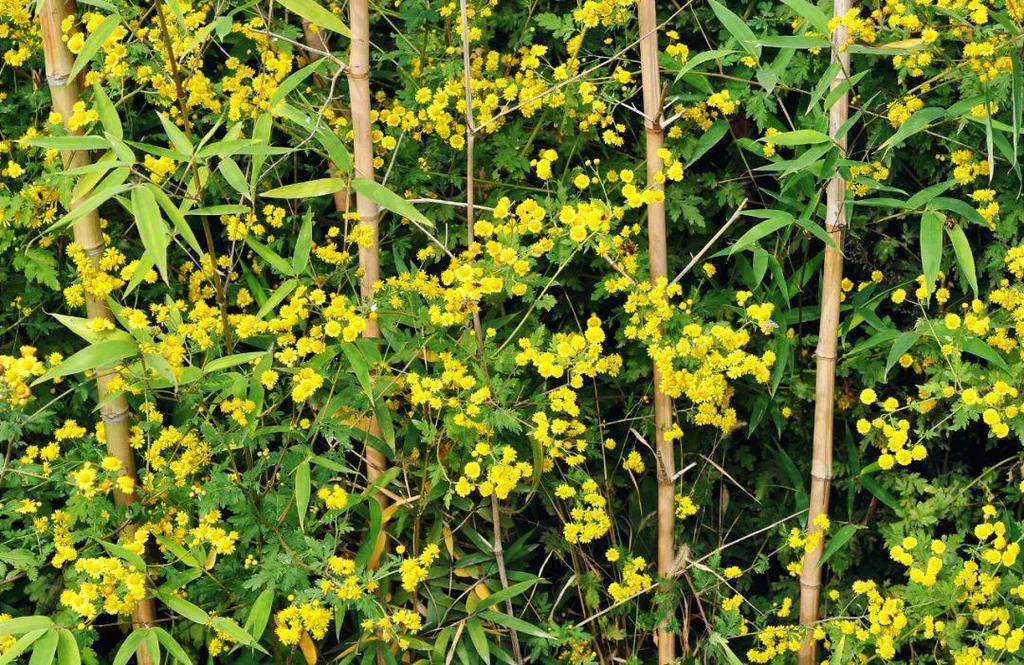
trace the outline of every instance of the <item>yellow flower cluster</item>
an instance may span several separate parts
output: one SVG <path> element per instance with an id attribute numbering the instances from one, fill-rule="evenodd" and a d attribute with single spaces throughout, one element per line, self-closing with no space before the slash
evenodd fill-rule
<path id="1" fill-rule="evenodd" d="M 429 568 L 441 553 L 438 545 L 430 544 L 425 547 L 419 556 L 403 558 L 398 570 L 402 581 L 402 588 L 406 591 L 411 592 L 415 591 L 418 585 L 427 579 Z"/>
<path id="2" fill-rule="evenodd" d="M 314 639 L 319 640 L 325 636 L 333 615 L 330 609 L 323 606 L 319 600 L 313 600 L 297 605 L 291 605 L 275 614 L 275 633 L 284 645 L 297 645 L 305 631 Z"/>
<path id="3" fill-rule="evenodd" d="M 628 294 L 624 310 L 631 315 L 625 333 L 627 338 L 639 340 L 645 344 L 661 376 L 661 389 L 672 398 L 684 396 L 695 405 L 690 419 L 696 424 L 715 426 L 726 432 L 734 428 L 737 418 L 730 404 L 733 390 L 729 382 L 749 375 L 760 383 L 767 383 L 775 358 L 774 352 L 767 351 L 759 357 L 745 350 L 751 335 L 744 329 L 735 329 L 720 323 L 705 325 L 687 316 L 678 333 L 672 324 L 678 321 L 677 314 L 685 311 L 686 305 L 672 302 L 680 293 L 679 287 L 662 279 L 659 283 L 640 282 Z M 763 333 L 773 329 L 769 318 L 773 310 L 770 305 L 751 305 L 746 311 Z M 740 293 L 737 300 L 744 304 L 749 296 Z"/>
<path id="4" fill-rule="evenodd" d="M 650 589 L 652 585 L 652 577 L 645 572 L 648 565 L 643 557 L 634 557 L 624 565 L 621 582 L 612 582 L 608 587 L 608 592 L 615 602 L 622 602 L 631 597 Z"/>
<path id="5" fill-rule="evenodd" d="M 455 492 L 460 496 L 466 497 L 475 489 L 483 497 L 495 496 L 499 499 L 506 499 L 519 483 L 532 477 L 534 473 L 533 465 L 527 462 L 518 461 L 518 453 L 510 446 L 502 446 L 499 459 L 491 459 L 485 475 L 480 463 L 475 459 L 464 465 L 462 474 L 455 485 Z M 478 443 L 473 453 L 475 458 L 481 458 L 492 450 L 492 446 L 485 443 Z M 487 452 L 477 454 L 485 448 Z"/>
<path id="6" fill-rule="evenodd" d="M 100 611 L 115 615 L 131 614 L 137 602 L 147 597 L 146 578 L 144 573 L 118 559 L 107 557 L 78 559 L 73 569 L 86 579 L 75 588 L 67 588 L 61 593 L 60 603 L 85 619 L 92 620 Z"/>
<path id="7" fill-rule="evenodd" d="M 216 524 L 221 520 L 220 510 L 213 510 L 200 518 L 198 525 L 191 530 L 191 541 L 192 546 L 204 543 L 212 547 L 218 554 L 229 555 L 234 552 L 240 535 L 238 531 L 230 531 Z"/>
<path id="8" fill-rule="evenodd" d="M 31 381 L 44 373 L 46 368 L 41 360 L 36 355 L 37 351 L 35 347 L 26 345 L 19 348 L 19 356 L 0 355 L 0 398 L 12 406 L 18 407 L 26 405 L 32 396 L 30 385 Z"/>

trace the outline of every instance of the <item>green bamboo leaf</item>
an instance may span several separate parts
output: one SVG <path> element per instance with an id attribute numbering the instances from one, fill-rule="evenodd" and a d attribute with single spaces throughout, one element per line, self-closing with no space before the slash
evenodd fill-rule
<path id="1" fill-rule="evenodd" d="M 203 609 L 184 599 L 170 594 L 157 591 L 157 594 L 162 603 L 176 613 L 197 624 L 204 625 L 210 625 L 210 617 Z"/>
<path id="2" fill-rule="evenodd" d="M 335 14 L 313 0 L 277 0 L 278 3 L 287 9 L 321 28 L 325 28 L 347 37 L 352 37 L 349 28 Z"/>
<path id="3" fill-rule="evenodd" d="M 34 616 L 18 617 L 0 621 L 0 635 L 19 635 L 36 631 L 45 631 L 49 629 L 54 625 L 52 620 L 47 616 L 38 615 Z"/>
<path id="4" fill-rule="evenodd" d="M 291 184 L 262 192 L 261 196 L 265 198 L 288 199 L 303 199 L 332 194 L 343 190 L 346 186 L 346 181 L 339 178 L 326 178 Z"/>
<path id="5" fill-rule="evenodd" d="M 505 627 L 520 633 L 543 639 L 549 640 L 554 639 L 554 636 L 542 629 L 526 621 L 504 613 L 493 611 L 485 611 L 478 614 L 479 618 Z"/>
<path id="6" fill-rule="evenodd" d="M 313 242 L 312 234 L 313 222 L 313 217 L 312 213 L 307 213 L 303 218 L 302 226 L 300 228 L 291 262 L 292 269 L 296 275 L 303 273 L 308 266 L 310 254 Z"/>
<path id="7" fill-rule="evenodd" d="M 203 563 L 193 553 L 175 541 L 165 536 L 157 534 L 157 540 L 160 542 L 161 546 L 191 568 L 203 568 Z"/>
<path id="8" fill-rule="evenodd" d="M 98 83 L 93 85 L 93 99 L 101 124 L 106 132 L 118 140 L 123 140 L 123 127 L 115 106 L 106 93 L 101 85 Z"/>
<path id="9" fill-rule="evenodd" d="M 69 73 L 69 79 L 73 80 L 100 50 L 106 41 L 120 23 L 120 16 L 115 13 L 106 17 L 86 39 L 81 48 Z"/>
<path id="10" fill-rule="evenodd" d="M 910 331 L 900 334 L 895 340 L 888 355 L 884 372 L 883 377 L 887 376 L 889 370 L 897 363 L 899 358 L 911 348 L 917 342 L 920 337 L 918 333 Z"/>
<path id="11" fill-rule="evenodd" d="M 746 231 L 731 247 L 718 252 L 715 256 L 730 255 L 748 248 L 761 239 L 779 230 L 798 223 L 796 218 L 788 212 L 780 210 L 756 210 L 754 211 L 745 211 L 743 216 L 748 216 L 765 218 L 765 220 Z"/>
<path id="12" fill-rule="evenodd" d="M 303 460 L 295 467 L 294 493 L 297 509 L 298 520 L 301 528 L 304 528 L 304 521 L 310 500 L 311 490 L 310 464 L 308 460 Z"/>
<path id="13" fill-rule="evenodd" d="M 183 213 L 162 190 L 152 183 L 146 183 L 146 187 L 152 192 L 158 204 L 177 232 L 197 255 L 202 255 L 203 251 L 199 244 L 198 240 L 191 229 Z"/>
<path id="14" fill-rule="evenodd" d="M 274 108 L 277 104 L 285 99 L 290 92 L 291 92 L 307 79 L 310 75 L 314 74 L 328 62 L 325 58 L 318 58 L 309 64 L 291 74 L 278 85 L 271 97 L 269 101 L 269 107 Z"/>
<path id="15" fill-rule="evenodd" d="M 0 655 L 0 665 L 7 665 L 12 662 L 28 649 L 38 640 L 47 633 L 47 629 L 38 629 L 26 633 Z"/>
<path id="16" fill-rule="evenodd" d="M 1009 369 L 1006 362 L 998 352 L 981 339 L 974 337 L 967 337 L 960 341 L 959 346 L 961 350 L 981 358 L 1005 370 Z"/>
<path id="17" fill-rule="evenodd" d="M 34 643 L 31 657 L 29 661 L 29 665 L 53 665 L 59 641 L 59 633 L 55 630 L 50 629 Z"/>
<path id="18" fill-rule="evenodd" d="M 975 298 L 979 298 L 979 289 L 974 256 L 970 244 L 962 227 L 957 224 L 946 229 L 951 242 L 960 272 L 974 291 Z"/>
<path id="19" fill-rule="evenodd" d="M 273 588 L 268 588 L 261 593 L 251 607 L 244 625 L 244 630 L 251 635 L 254 641 L 258 642 L 265 630 L 269 620 L 272 611 L 275 592 Z"/>
<path id="20" fill-rule="evenodd" d="M 429 228 L 433 228 L 434 224 L 411 204 L 403 198 L 385 187 L 370 179 L 360 177 L 352 179 L 352 189 L 357 193 L 371 199 L 381 207 L 405 218 L 412 219 Z"/>
<path id="21" fill-rule="evenodd" d="M 889 491 L 884 488 L 873 478 L 867 474 L 870 467 L 865 467 L 860 476 L 861 485 L 878 499 L 882 503 L 894 510 L 898 515 L 902 515 L 902 510 L 897 500 Z"/>
<path id="22" fill-rule="evenodd" d="M 61 628 L 58 632 L 57 661 L 57 665 L 81 665 L 81 654 L 77 643 L 72 632 L 65 628 Z"/>
<path id="23" fill-rule="evenodd" d="M 23 140 L 24 144 L 49 150 L 70 151 L 105 150 L 110 149 L 111 145 L 110 141 L 104 137 L 92 135 L 76 136 L 39 137 Z"/>
<path id="24" fill-rule="evenodd" d="M 826 134 L 816 130 L 803 129 L 793 131 L 783 132 L 767 137 L 760 138 L 759 141 L 772 143 L 776 145 L 789 146 L 810 145 L 823 143 L 831 141 L 830 137 Z"/>
<path id="25" fill-rule="evenodd" d="M 928 128 L 933 122 L 943 117 L 946 113 L 945 109 L 937 107 L 928 107 L 914 113 L 903 123 L 891 137 L 880 145 L 887 151 L 901 143 L 911 136 Z"/>
<path id="26" fill-rule="evenodd" d="M 828 18 L 822 10 L 815 5 L 805 0 L 782 0 L 783 4 L 787 5 L 796 15 L 800 19 L 806 20 L 815 31 L 824 34 L 829 34 L 828 22 Z"/>
<path id="27" fill-rule="evenodd" d="M 253 648 L 265 654 L 269 655 L 256 641 L 247 631 L 240 626 L 232 618 L 220 616 L 213 619 L 210 626 L 216 630 L 227 635 L 239 643 Z"/>
<path id="28" fill-rule="evenodd" d="M 138 347 L 134 340 L 113 339 L 97 342 L 79 351 L 51 369 L 34 381 L 32 385 L 38 385 L 54 378 L 76 374 L 105 365 L 109 365 L 126 358 L 137 355 Z"/>
<path id="29" fill-rule="evenodd" d="M 513 584 L 492 594 L 478 603 L 474 610 L 475 614 L 491 606 L 505 601 L 523 593 L 539 583 L 542 578 L 537 577 Z"/>
<path id="30" fill-rule="evenodd" d="M 348 343 L 346 342 L 341 344 L 341 349 L 365 394 L 366 394 L 371 405 L 376 401 L 373 391 L 369 370 L 369 365 L 360 348 L 354 343 Z"/>
<path id="31" fill-rule="evenodd" d="M 159 113 L 158 117 L 172 146 L 177 151 L 183 155 L 189 156 L 194 153 L 194 147 L 191 141 L 187 137 L 174 123 L 169 120 L 165 114 Z"/>
<path id="32" fill-rule="evenodd" d="M 151 189 L 147 187 L 134 187 L 131 193 L 131 198 L 134 218 L 144 247 L 154 262 L 156 267 L 164 281 L 168 283 L 167 262 L 167 227 L 161 215 L 157 201 Z"/>
<path id="33" fill-rule="evenodd" d="M 853 524 L 846 524 L 839 529 L 835 534 L 828 539 L 828 545 L 826 546 L 818 563 L 819 567 L 825 564 L 829 558 L 842 548 L 853 536 L 859 530 L 865 528 L 859 525 Z"/>
<path id="34" fill-rule="evenodd" d="M 906 203 L 906 208 L 918 208 L 929 203 L 937 197 L 957 184 L 955 180 L 948 180 L 930 186 L 917 192 L 908 199 Z"/>
<path id="35" fill-rule="evenodd" d="M 472 643 L 477 653 L 486 665 L 490 663 L 490 650 L 488 641 L 482 625 L 479 620 L 472 618 L 466 621 L 466 628 Z"/>
<path id="36" fill-rule="evenodd" d="M 290 105 L 282 102 L 273 107 L 273 112 L 289 120 L 311 134 L 325 150 L 329 159 L 337 169 L 343 172 L 349 172 L 352 167 L 352 156 L 338 137 L 322 119 L 312 114 L 302 112 Z"/>
<path id="37" fill-rule="evenodd" d="M 137 628 L 123 641 L 114 658 L 111 665 L 127 665 L 134 655 L 138 647 L 146 638 L 151 629 L 143 628 Z"/>
<path id="38" fill-rule="evenodd" d="M 291 265 L 270 248 L 264 245 L 251 236 L 246 236 L 246 242 L 251 249 L 278 272 L 287 277 L 294 277 L 295 273 Z"/>
<path id="39" fill-rule="evenodd" d="M 689 58 L 680 68 L 676 74 L 676 81 L 678 81 L 686 74 L 699 65 L 706 62 L 719 60 L 731 54 L 736 52 L 731 49 L 718 49 L 716 50 L 704 51 Z"/>
<path id="40" fill-rule="evenodd" d="M 261 307 L 257 313 L 256 318 L 261 320 L 269 313 L 275 309 L 298 285 L 297 279 L 289 279 L 284 282 L 275 290 Z"/>
<path id="41" fill-rule="evenodd" d="M 266 351 L 251 352 L 239 353 L 221 357 L 207 363 L 203 367 L 204 374 L 211 374 L 226 369 L 251 362 L 267 355 Z"/>
<path id="42" fill-rule="evenodd" d="M 920 223 L 920 247 L 925 285 L 929 298 L 934 287 L 941 264 L 943 246 L 943 227 L 945 220 L 945 216 L 938 212 L 929 210 L 922 213 Z"/>
<path id="43" fill-rule="evenodd" d="M 741 18 L 716 0 L 708 0 L 715 15 L 729 34 L 739 42 L 741 48 L 756 59 L 760 59 L 761 48 L 755 35 Z"/>
<path id="44" fill-rule="evenodd" d="M 127 341 L 133 340 L 128 333 L 122 330 L 112 330 L 96 332 L 89 326 L 91 319 L 81 317 L 77 317 L 59 314 L 54 313 L 52 316 L 74 333 L 91 344 L 110 339 L 117 339 Z"/>
<path id="45" fill-rule="evenodd" d="M 173 636 L 164 629 L 159 627 L 154 627 L 151 632 L 156 635 L 157 640 L 180 665 L 193 665 L 186 652 L 181 646 L 173 637 Z"/>
<path id="46" fill-rule="evenodd" d="M 709 129 L 702 134 L 690 152 L 683 155 L 688 168 L 695 163 L 721 140 L 729 132 L 729 122 L 726 120 L 718 120 Z"/>
<path id="47" fill-rule="evenodd" d="M 376 547 L 383 521 L 382 510 L 379 503 L 375 500 L 371 500 L 366 502 L 369 512 L 369 524 L 365 539 L 363 541 L 355 557 L 357 568 L 361 569 L 365 567 L 369 561 Z"/>
<path id="48" fill-rule="evenodd" d="M 229 157 L 225 157 L 219 162 L 217 170 L 221 173 L 227 183 L 238 193 L 247 198 L 251 197 L 248 184 L 243 173 L 237 163 Z"/>
<path id="49" fill-rule="evenodd" d="M 1022 63 L 1019 57 L 1011 58 L 1012 63 L 1011 82 L 1012 124 L 1012 131 L 1013 163 L 1017 163 L 1018 147 L 1018 143 L 1022 127 L 1022 113 L 1024 113 L 1024 73 L 1022 73 Z"/>
<path id="50" fill-rule="evenodd" d="M 217 216 L 239 214 L 249 213 L 252 207 L 238 204 L 223 204 L 192 209 L 187 211 L 187 214 L 191 216 Z"/>

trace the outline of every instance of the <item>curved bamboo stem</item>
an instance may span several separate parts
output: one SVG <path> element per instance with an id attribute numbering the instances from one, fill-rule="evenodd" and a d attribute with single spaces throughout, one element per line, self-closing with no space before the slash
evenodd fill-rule
<path id="1" fill-rule="evenodd" d="M 827 516 L 832 470 L 832 451 L 837 345 L 843 264 L 842 249 L 846 225 L 845 182 L 837 169 L 827 185 L 826 228 L 836 246 L 826 246 L 821 291 L 821 306 L 818 343 L 816 351 L 816 382 L 810 498 L 808 516 L 808 537 L 817 539 L 815 547 L 804 556 L 800 582 L 800 622 L 806 631 L 797 660 L 800 665 L 813 665 L 817 662 L 814 630 L 819 617 L 819 601 L 821 585 L 821 571 L 820 562 L 824 547 L 825 532 L 816 524 L 820 516 Z M 848 78 L 850 64 L 846 28 L 841 23 L 832 34 L 832 59 L 841 65 L 831 85 L 833 90 Z M 841 155 L 846 155 L 846 135 L 839 136 L 839 131 L 848 119 L 848 93 L 843 93 L 829 111 L 829 135 L 837 144 Z M 834 0 L 833 16 L 843 17 L 850 8 L 850 0 Z"/>
<path id="2" fill-rule="evenodd" d="M 658 576 L 665 582 L 662 592 L 671 592 L 671 586 L 667 581 L 672 575 L 676 557 L 674 539 L 675 515 L 675 470 L 674 447 L 664 436 L 673 424 L 673 402 L 661 389 L 661 373 L 655 363 L 653 371 L 653 381 L 655 432 L 655 450 L 657 459 L 658 561 Z M 654 0 L 640 0 L 638 8 L 640 37 L 639 42 L 646 142 L 646 161 L 647 187 L 657 191 L 662 190 L 663 161 L 659 153 L 665 143 L 662 125 L 662 99 L 658 58 L 658 27 Z M 652 282 L 668 278 L 666 238 L 665 206 L 663 201 L 648 203 L 647 220 L 649 248 L 650 278 Z M 667 615 L 657 628 L 658 665 L 672 663 L 675 659 L 675 638 L 667 627 L 669 620 Z"/>
<path id="3" fill-rule="evenodd" d="M 349 9 L 351 38 L 349 66 L 346 73 L 349 87 L 354 141 L 354 170 L 357 177 L 374 179 L 373 151 L 371 117 L 371 99 L 369 81 L 370 64 L 369 59 L 369 9 L 368 0 L 350 0 Z M 376 283 L 379 279 L 379 253 L 378 206 L 371 198 L 357 193 L 355 202 L 360 225 L 369 228 L 372 241 L 369 245 L 359 249 L 359 263 L 361 271 L 360 292 L 364 305 L 372 307 Z M 385 455 L 368 444 L 363 448 L 367 466 L 366 473 L 369 484 L 373 482 L 386 470 L 387 462 Z M 380 337 L 379 327 L 375 318 L 369 315 L 363 338 L 376 339 Z M 376 416 L 372 413 L 367 420 L 365 429 L 370 436 L 380 439 L 381 431 Z M 379 490 L 375 495 L 376 500 L 383 506 L 388 499 Z"/>
<path id="4" fill-rule="evenodd" d="M 75 59 L 62 39 L 62 23 L 67 17 L 75 15 L 74 0 L 43 0 L 39 14 L 47 80 L 51 94 L 53 110 L 60 113 L 68 133 L 76 133 L 67 124 L 80 97 L 78 81 L 69 77 Z M 123 473 L 137 482 L 138 478 L 130 442 L 130 407 L 124 395 L 120 394 L 99 408 L 105 427 L 105 442 L 108 453 L 120 461 Z M 94 265 L 98 265 L 106 248 L 98 213 L 93 211 L 76 219 L 73 224 L 74 240 Z M 137 603 L 133 615 L 133 624 L 137 627 L 151 627 L 155 620 L 155 602 L 150 598 Z M 90 319 L 102 319 L 115 322 L 114 316 L 105 301 L 95 298 L 86 291 L 85 298 L 87 314 Z M 97 385 L 98 401 L 104 402 L 110 381 L 116 376 L 116 368 L 109 367 L 97 371 Z M 65 169 L 87 165 L 91 159 L 85 151 L 65 151 L 63 155 Z M 118 505 L 130 506 L 138 500 L 135 494 L 128 494 L 115 490 L 115 500 Z M 140 645 L 136 652 L 137 662 L 141 665 L 149 665 L 151 661 L 145 646 Z M 135 530 L 134 524 L 129 524 L 124 531 L 130 536 Z M 79 205 L 80 198 L 76 198 L 69 206 L 72 211 Z"/>

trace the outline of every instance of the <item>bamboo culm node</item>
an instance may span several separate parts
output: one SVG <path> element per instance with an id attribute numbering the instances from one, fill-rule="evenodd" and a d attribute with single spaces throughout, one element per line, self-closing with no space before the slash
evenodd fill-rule
<path id="1" fill-rule="evenodd" d="M 62 25 L 67 18 L 76 16 L 75 3 L 69 0 L 43 0 L 39 13 L 47 82 L 50 90 L 53 110 L 61 115 L 66 131 L 76 134 L 67 124 L 80 97 L 78 81 L 69 77 L 75 59 L 63 40 Z M 123 393 L 106 402 L 109 382 L 114 378 L 115 370 L 97 371 L 97 401 L 104 405 L 98 410 L 105 425 L 105 443 L 108 454 L 121 462 L 123 474 L 138 482 L 134 457 L 130 444 L 130 407 Z M 73 224 L 74 242 L 83 249 L 93 263 L 98 264 L 106 247 L 98 213 L 93 211 L 76 218 Z M 136 603 L 133 613 L 133 624 L 137 627 L 151 627 L 156 621 L 155 603 L 151 597 Z M 102 319 L 115 323 L 114 316 L 105 301 L 96 298 L 85 292 L 86 313 L 90 319 Z M 83 151 L 65 151 L 62 158 L 67 169 L 89 164 L 89 155 Z M 114 491 L 116 504 L 130 508 L 137 500 L 135 495 Z M 138 665 L 151 665 L 152 660 L 145 646 L 141 644 L 135 652 Z M 129 522 L 123 531 L 129 538 L 135 531 L 135 525 Z M 79 205 L 80 199 L 75 199 L 68 205 L 72 212 Z"/>
<path id="2" fill-rule="evenodd" d="M 814 538 L 814 548 L 805 553 L 800 578 L 799 619 L 804 632 L 798 655 L 798 665 L 817 665 L 815 630 L 820 617 L 819 607 L 822 573 L 820 562 L 824 550 L 832 472 L 835 375 L 843 266 L 842 248 L 847 224 L 845 199 L 846 183 L 837 171 L 832 176 L 826 188 L 826 229 L 834 244 L 826 245 L 821 286 L 821 301 L 818 344 L 816 350 L 816 383 L 809 507 L 807 517 L 808 538 Z M 832 34 L 832 59 L 840 65 L 831 85 L 833 91 L 849 77 L 850 62 L 846 28 L 840 23 Z M 829 111 L 829 136 L 838 146 L 842 158 L 846 153 L 846 136 L 838 134 L 848 118 L 848 92 L 843 92 Z M 850 0 L 834 0 L 833 13 L 835 17 L 845 16 L 850 7 Z"/>

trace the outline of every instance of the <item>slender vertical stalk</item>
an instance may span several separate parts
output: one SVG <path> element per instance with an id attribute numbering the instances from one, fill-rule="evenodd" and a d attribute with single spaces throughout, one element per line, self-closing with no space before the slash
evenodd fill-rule
<path id="1" fill-rule="evenodd" d="M 306 19 L 302 21 L 306 45 L 313 49 L 325 54 L 330 50 L 324 31 Z M 336 211 L 342 215 L 346 215 L 350 211 L 351 197 L 351 190 L 347 186 L 340 191 L 334 193 L 333 198 Z M 323 76 L 316 73 L 313 78 L 316 87 L 324 87 L 326 82 Z M 308 55 L 311 61 L 315 61 L 323 57 L 318 53 L 310 51 Z M 329 161 L 329 170 L 332 174 L 337 172 L 337 166 Z"/>
<path id="2" fill-rule="evenodd" d="M 799 651 L 798 661 L 800 665 L 814 665 L 816 661 L 816 645 L 813 634 L 819 615 L 819 600 L 821 584 L 821 569 L 819 564 L 823 551 L 825 534 L 817 524 L 820 516 L 827 516 L 832 470 L 832 447 L 838 326 L 839 322 L 843 260 L 842 249 L 846 225 L 845 182 L 837 169 L 827 185 L 826 229 L 836 245 L 826 246 L 821 289 L 821 306 L 818 343 L 816 351 L 816 382 L 810 498 L 808 516 L 808 537 L 817 540 L 814 548 L 805 554 L 800 581 L 800 621 L 806 632 Z M 840 23 L 832 34 L 832 59 L 841 65 L 830 87 L 835 88 L 848 78 L 850 62 L 846 28 Z M 841 156 L 846 154 L 846 135 L 839 137 L 839 131 L 848 119 L 848 93 L 844 92 L 830 109 L 829 122 L 829 136 L 837 143 Z M 834 0 L 834 17 L 843 17 L 850 8 L 850 0 Z"/>
<path id="3" fill-rule="evenodd" d="M 466 140 L 466 180 L 467 244 L 472 246 L 475 241 L 474 161 L 476 128 L 473 114 L 472 75 L 469 36 L 468 8 L 465 0 L 460 0 L 461 42 L 463 55 L 464 77 Z M 494 542 L 492 547 L 502 589 L 508 589 L 509 585 L 501 531 L 499 500 L 493 492 L 490 497 L 493 535 Z M 478 352 L 485 381 L 489 382 L 484 345 L 484 339 L 479 309 L 473 312 L 473 322 Z M 517 632 L 513 628 L 509 633 L 515 662 L 520 665 L 523 661 Z M 514 614 L 511 598 L 505 600 L 506 611 L 510 616 Z"/>
<path id="4" fill-rule="evenodd" d="M 211 267 L 211 273 L 215 291 L 215 298 L 221 314 L 222 334 L 228 355 L 233 353 L 234 347 L 232 330 L 229 322 L 226 289 L 218 270 L 218 257 L 210 223 L 206 216 L 202 216 L 201 221 Z M 175 88 L 176 98 L 186 136 L 192 141 L 193 133 L 186 103 L 186 97 L 181 76 L 163 9 L 162 4 L 156 4 L 156 11 L 162 40 Z M 196 159 L 191 157 L 190 162 L 195 188 L 195 197 L 201 204 L 203 188 Z"/>
<path id="5" fill-rule="evenodd" d="M 351 33 L 350 58 L 347 76 L 350 97 L 354 143 L 354 167 L 356 176 L 373 180 L 374 174 L 371 118 L 371 99 L 369 83 L 369 0 L 350 0 L 349 5 L 350 29 Z M 379 279 L 379 250 L 378 205 L 367 196 L 357 193 L 355 202 L 360 224 L 369 229 L 372 243 L 359 249 L 359 263 L 361 271 L 360 292 L 364 305 L 372 306 L 374 298 L 375 285 Z M 368 444 L 363 448 L 367 466 L 367 481 L 373 483 L 383 472 L 388 464 L 385 455 Z M 380 336 L 378 323 L 373 316 L 368 316 L 366 328 L 363 333 L 363 338 L 376 339 Z M 379 439 L 382 433 L 375 414 L 370 414 L 365 427 L 368 434 Z M 378 491 L 374 497 L 382 505 L 387 502 L 384 494 Z"/>
<path id="6" fill-rule="evenodd" d="M 74 15 L 76 9 L 73 0 L 44 0 L 40 8 L 40 22 L 47 80 L 51 94 L 53 110 L 61 114 L 66 129 L 71 133 L 76 133 L 68 125 L 80 96 L 78 82 L 69 76 L 75 59 L 62 39 L 62 24 L 67 17 Z M 105 402 L 109 384 L 116 374 L 116 369 L 108 367 L 97 371 L 97 390 L 101 416 L 105 426 L 105 442 L 108 454 L 121 461 L 122 472 L 138 484 L 134 458 L 130 444 L 130 408 L 123 393 Z M 74 240 L 93 264 L 98 265 L 106 249 L 104 238 L 97 211 L 93 211 L 77 218 L 73 224 Z M 115 323 L 114 316 L 104 300 L 96 298 L 86 291 L 85 296 L 87 314 L 90 319 L 103 319 Z M 154 625 L 155 617 L 155 606 L 152 599 L 145 599 L 136 604 L 133 614 L 133 624 L 138 627 Z M 65 151 L 63 155 L 64 167 L 68 169 L 88 165 L 90 157 L 85 151 Z M 115 491 L 115 500 L 118 505 L 130 506 L 137 501 L 136 495 Z M 145 647 L 140 645 L 136 652 L 139 665 L 149 665 L 151 660 Z M 73 212 L 80 203 L 80 198 L 69 203 Z M 129 524 L 125 531 L 130 536 L 135 530 L 134 524 Z"/>
<path id="7" fill-rule="evenodd" d="M 663 161 L 659 153 L 664 144 L 662 121 L 663 112 L 658 57 L 658 33 L 655 0 L 640 0 L 638 6 L 640 38 L 639 42 L 646 142 L 646 160 L 647 186 L 654 191 L 663 191 Z M 664 436 L 673 424 L 673 407 L 671 399 L 661 389 L 661 374 L 655 362 L 653 373 L 654 414 L 658 490 L 657 494 L 658 530 L 657 535 L 658 577 L 666 581 L 672 574 L 676 557 L 674 539 L 675 515 L 675 470 L 674 447 Z M 650 275 L 651 283 L 668 279 L 665 206 L 663 199 L 647 204 Z M 675 639 L 667 627 L 669 616 L 657 628 L 658 665 L 670 664 L 675 658 Z M 667 593 L 670 589 L 667 584 L 663 591 Z"/>

